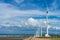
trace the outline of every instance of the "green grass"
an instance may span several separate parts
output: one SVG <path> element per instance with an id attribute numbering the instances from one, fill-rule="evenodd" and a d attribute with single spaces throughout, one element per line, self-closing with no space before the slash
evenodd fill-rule
<path id="1" fill-rule="evenodd" d="M 53 38 L 50 40 L 60 40 L 60 38 L 56 37 L 58 38 Z"/>

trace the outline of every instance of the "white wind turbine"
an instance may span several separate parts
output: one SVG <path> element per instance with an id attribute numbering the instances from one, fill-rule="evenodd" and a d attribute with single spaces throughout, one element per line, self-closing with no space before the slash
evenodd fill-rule
<path id="1" fill-rule="evenodd" d="M 49 30 L 48 20 L 48 16 L 49 10 L 47 2 L 46 4 L 47 8 L 46 15 L 46 32 L 45 37 L 50 37 L 49 33 L 48 29 Z"/>

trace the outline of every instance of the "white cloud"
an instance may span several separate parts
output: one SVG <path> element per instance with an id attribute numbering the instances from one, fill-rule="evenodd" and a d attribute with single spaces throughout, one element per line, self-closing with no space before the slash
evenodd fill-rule
<path id="1" fill-rule="evenodd" d="M 3 18 L 10 18 L 11 16 L 11 18 L 15 16 L 29 16 L 34 15 L 38 15 L 41 14 L 39 15 L 43 14 L 43 12 L 38 10 L 18 10 L 14 8 L 15 7 L 10 4 L 2 3 L 0 3 L 0 15 L 1 13 L 0 18 L 2 17 Z"/>
<path id="2" fill-rule="evenodd" d="M 6 23 L 8 22 L 9 23 L 8 26 L 13 25 L 21 26 L 22 27 L 23 26 L 32 25 L 36 26 L 38 22 L 39 24 L 40 26 L 40 21 L 39 23 L 38 20 L 31 18 L 28 19 L 28 23 L 26 19 L 25 22 L 24 20 L 19 18 L 19 20 L 22 20 L 23 22 L 19 21 L 21 22 L 13 21 L 11 21 L 13 20 L 17 20 L 17 18 L 15 19 L 12 18 L 18 16 L 24 17 L 22 16 L 26 17 L 27 16 L 32 16 L 36 15 L 34 16 L 39 15 L 45 15 L 46 12 L 45 11 L 35 10 L 19 10 L 15 9 L 15 7 L 13 5 L 4 3 L 0 3 L 0 21 L 2 22 L 2 25 L 8 25 Z M 55 15 L 53 14 L 58 15 L 60 16 L 60 14 L 57 14 L 57 12 L 49 12 L 49 15 Z M 59 20 L 55 20 L 51 21 L 50 19 L 50 22 L 57 21 Z M 11 20 L 8 19 L 10 18 L 13 19 Z M 2 19 L 7 19 L 5 20 L 1 20 Z M 8 20 L 10 21 L 7 21 Z M 5 24 L 4 22 L 5 21 Z"/>
<path id="3" fill-rule="evenodd" d="M 54 28 L 53 26 L 53 29 L 58 30 L 60 30 L 60 27 L 55 26 Z"/>
<path id="4" fill-rule="evenodd" d="M 45 11 L 35 10 L 19 10 L 15 9 L 15 7 L 13 5 L 4 3 L 0 3 L 0 18 L 11 18 L 17 16 L 31 16 L 36 15 L 34 16 L 39 15 L 45 15 L 47 13 Z M 59 12 L 49 12 L 49 15 L 60 15 Z"/>
<path id="5" fill-rule="evenodd" d="M 32 18 L 29 18 L 28 20 L 28 24 L 33 25 L 31 26 L 36 26 L 38 22 L 38 21 Z"/>
<path id="6" fill-rule="evenodd" d="M 11 20 L 5 20 L 1 22 L 3 23 L 0 22 L 1 27 L 2 26 L 9 27 L 13 26 L 22 27 L 30 27 L 30 26 L 34 27 L 38 27 L 43 26 L 41 27 L 46 27 L 46 24 L 44 23 L 45 19 L 40 19 L 28 18 L 29 19 L 24 20 L 26 19 L 21 19 L 20 21 L 16 20 L 18 21 L 11 21 L 13 20 L 9 21 Z M 49 28 L 52 28 L 56 26 L 59 27 L 60 25 L 59 20 L 49 20 L 49 25 L 48 23 Z M 55 23 L 55 21 L 56 21 L 56 22 Z"/>

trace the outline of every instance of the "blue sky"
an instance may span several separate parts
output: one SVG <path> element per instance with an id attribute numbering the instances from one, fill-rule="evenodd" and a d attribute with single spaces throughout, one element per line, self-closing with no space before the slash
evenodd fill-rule
<path id="1" fill-rule="evenodd" d="M 21 11 L 25 12 L 24 11 L 26 12 L 24 13 L 20 13 L 23 15 L 26 15 L 24 14 L 27 13 L 25 14 L 31 14 L 36 15 L 36 14 L 39 15 L 43 15 L 41 14 L 45 15 L 44 11 L 45 13 L 47 9 L 48 6 L 48 8 L 51 16 L 52 15 L 58 15 L 56 16 L 60 15 L 59 13 L 60 9 L 60 0 L 28 0 L 30 1 L 26 0 L 0 0 L 0 2 L 1 6 L 0 4 L 1 8 L 0 6 L 1 11 L 5 11 L 5 7 L 7 11 L 8 10 L 11 11 L 12 9 L 13 13 L 15 11 L 19 11 L 23 12 Z M 32 11 L 33 11 L 34 12 L 32 12 Z M 8 14 L 9 14 L 9 13 L 8 12 Z M 29 12 L 29 13 L 28 13 L 28 12 Z M 31 13 L 30 13 L 30 12 L 31 12 Z"/>
<path id="2" fill-rule="evenodd" d="M 12 22 L 14 23 L 15 20 L 17 23 L 21 21 L 19 20 L 24 20 L 22 19 L 27 20 L 29 18 L 34 17 L 32 18 L 39 19 L 45 19 L 47 17 L 45 17 L 47 9 L 47 7 L 49 12 L 48 16 L 49 14 L 49 19 L 60 20 L 60 3 L 59 5 L 60 1 L 60 0 L 0 0 L 0 23 L 9 22 L 13 21 Z M 10 21 L 10 20 L 11 20 L 11 21 Z"/>
<path id="3" fill-rule="evenodd" d="M 54 9 L 59 10 L 60 10 L 60 3 L 59 5 L 60 1 L 60 0 L 28 0 L 30 1 L 26 0 L 0 0 L 0 2 L 1 2 L 5 3 L 10 4 L 21 10 L 25 10 L 23 9 L 28 10 L 35 10 L 33 9 L 38 10 L 36 9 L 41 10 L 47 9 L 46 8 L 47 6 L 47 4 L 49 9 L 54 7 Z"/>
<path id="4" fill-rule="evenodd" d="M 59 12 L 60 12 L 60 4 L 59 5 L 60 1 L 59 0 L 29 0 L 29 1 L 28 0 L 0 0 L 0 3 L 1 5 L 0 5 L 1 13 L 3 13 L 3 10 L 5 15 L 7 14 L 7 15 L 10 14 L 9 16 L 11 15 L 11 16 L 16 14 L 17 15 L 20 14 L 20 15 L 24 16 L 24 15 L 45 15 L 46 9 L 47 9 L 47 6 L 49 10 L 49 15 L 56 15 L 56 16 L 60 16 Z M 10 13 L 10 12 L 12 12 Z M 14 14 L 14 13 L 16 13 Z M 3 15 L 1 14 L 1 15 Z M 11 14 L 13 14 L 11 15 Z M 8 11 L 8 12 L 7 11 Z M 7 13 L 6 13 L 7 12 Z M 6 13 L 6 14 L 5 13 Z"/>
<path id="5" fill-rule="evenodd" d="M 37 23 L 39 23 L 40 26 L 40 23 L 39 22 L 40 22 L 40 18 L 42 21 L 45 21 L 46 18 L 46 12 L 48 7 L 49 14 L 48 15 L 49 15 L 49 22 L 50 22 L 51 27 L 53 26 L 53 27 L 56 27 L 58 30 L 60 27 L 59 26 L 60 26 L 59 24 L 60 24 L 60 0 L 0 0 L 0 26 L 11 27 L 11 26 L 19 26 L 19 27 L 31 26 L 32 25 L 32 26 L 37 26 Z M 54 25 L 52 25 L 52 24 L 54 24 Z M 33 24 L 35 24 L 33 25 Z M 43 22 L 44 23 L 44 22 Z M 53 23 L 52 22 L 53 22 Z M 51 24 L 52 23 L 52 24 Z M 9 30 L 10 31 L 10 30 Z"/>

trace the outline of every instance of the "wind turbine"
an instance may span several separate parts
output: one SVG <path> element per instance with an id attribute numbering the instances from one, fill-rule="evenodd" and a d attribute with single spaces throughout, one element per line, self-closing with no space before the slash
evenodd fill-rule
<path id="1" fill-rule="evenodd" d="M 49 37 L 48 30 L 49 29 L 48 26 L 48 11 L 46 11 L 46 32 L 45 36 L 48 37 Z"/>
<path id="2" fill-rule="evenodd" d="M 47 5 L 46 17 L 46 34 L 45 35 L 46 37 L 50 37 L 49 33 L 48 32 L 49 27 L 48 22 L 48 14 L 49 10 Z"/>
<path id="3" fill-rule="evenodd" d="M 47 37 L 51 37 L 50 36 L 48 32 L 49 28 L 48 21 L 48 12 L 49 12 L 47 7 L 46 16 L 46 32 L 45 36 Z"/>
<path id="4" fill-rule="evenodd" d="M 41 29 L 42 28 L 38 27 L 36 33 L 35 37 L 40 37 L 40 33 Z"/>
<path id="5" fill-rule="evenodd" d="M 33 37 L 42 37 L 42 28 L 41 24 L 42 26 L 42 21 L 39 22 L 38 20 L 39 23 L 37 23 L 38 27 L 36 33 L 37 34 Z"/>

